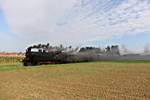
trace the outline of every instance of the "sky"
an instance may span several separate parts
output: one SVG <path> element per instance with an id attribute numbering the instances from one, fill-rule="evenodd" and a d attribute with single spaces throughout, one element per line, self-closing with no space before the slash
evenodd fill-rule
<path id="1" fill-rule="evenodd" d="M 42 43 L 49 43 L 53 45 L 57 45 L 62 44 L 68 46 L 68 45 L 79 46 L 99 46 L 116 45 L 120 45 L 120 47 L 126 47 L 132 51 L 138 52 L 142 52 L 144 47 L 146 46 L 150 47 L 150 0 L 0 0 L 0 51 L 24 51 L 29 46 L 33 44 Z"/>

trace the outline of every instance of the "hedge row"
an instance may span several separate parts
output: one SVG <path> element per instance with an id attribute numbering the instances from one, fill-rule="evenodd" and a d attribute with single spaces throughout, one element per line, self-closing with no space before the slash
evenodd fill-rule
<path id="1" fill-rule="evenodd" d="M 0 63 L 9 62 L 21 62 L 23 59 L 23 57 L 0 57 Z"/>

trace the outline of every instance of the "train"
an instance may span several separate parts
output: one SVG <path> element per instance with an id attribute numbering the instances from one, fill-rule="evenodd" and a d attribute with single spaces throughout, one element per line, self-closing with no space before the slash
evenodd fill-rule
<path id="1" fill-rule="evenodd" d="M 78 48 L 78 47 L 74 49 L 71 46 L 67 47 L 63 47 L 62 45 L 58 46 L 50 46 L 49 43 L 47 44 L 40 44 L 31 46 L 26 49 L 25 57 L 22 62 L 24 66 L 47 64 L 57 64 L 74 63 L 81 62 L 96 61 L 108 59 L 113 58 L 118 58 L 120 55 L 119 51 L 118 46 L 107 47 L 105 51 L 100 49 L 101 48 L 90 47 L 86 47 Z"/>

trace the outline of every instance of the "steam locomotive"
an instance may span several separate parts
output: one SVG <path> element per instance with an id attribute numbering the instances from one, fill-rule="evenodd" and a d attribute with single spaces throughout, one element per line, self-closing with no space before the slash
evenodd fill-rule
<path id="1" fill-rule="evenodd" d="M 24 67 L 25 66 L 33 65 L 48 64 L 56 64 L 67 63 L 71 62 L 71 59 L 73 55 L 71 52 L 72 51 L 66 51 L 66 49 L 61 46 L 59 47 L 53 47 L 48 45 L 50 44 L 44 45 L 38 44 L 40 45 L 35 45 L 27 48 L 26 50 L 25 57 L 23 60 Z"/>

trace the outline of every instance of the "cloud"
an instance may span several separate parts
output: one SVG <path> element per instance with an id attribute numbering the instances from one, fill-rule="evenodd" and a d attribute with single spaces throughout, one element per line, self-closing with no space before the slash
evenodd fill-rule
<path id="1" fill-rule="evenodd" d="M 69 14 L 64 16 L 61 21 L 60 27 L 67 33 L 78 34 L 78 35 L 82 34 L 83 39 L 95 39 L 99 40 L 104 39 L 110 39 L 113 37 L 117 36 L 132 35 L 144 32 L 150 32 L 150 22 L 149 24 L 150 16 L 150 7 L 149 0 L 101 0 L 79 0 L 81 1 L 80 3 L 78 2 L 74 8 L 73 7 Z"/>
<path id="2" fill-rule="evenodd" d="M 72 43 L 76 44 L 78 43 L 82 43 L 86 41 L 90 41 L 106 39 L 110 39 L 113 37 L 128 35 L 133 35 L 139 33 L 139 34 L 145 32 L 150 32 L 150 22 L 149 24 L 150 16 L 150 7 L 149 0 L 1 0 L 1 4 L 8 23 L 11 28 L 12 32 L 13 32 L 20 36 L 25 41 L 28 43 L 43 42 L 50 42 L 54 44 L 58 44 L 63 43 L 68 44 Z"/>
<path id="3" fill-rule="evenodd" d="M 0 3 L 0 12 L 2 8 L 1 7 L 1 0 Z"/>
<path id="4" fill-rule="evenodd" d="M 56 39 L 60 35 L 55 32 L 54 31 L 56 24 L 57 21 L 63 14 L 66 10 L 67 9 L 74 4 L 74 0 L 34 0 L 1 0 L 3 10 L 7 21 L 12 31 L 21 37 L 24 37 L 24 40 L 36 42 L 34 41 L 46 41 L 44 40 L 55 41 L 56 43 Z"/>

